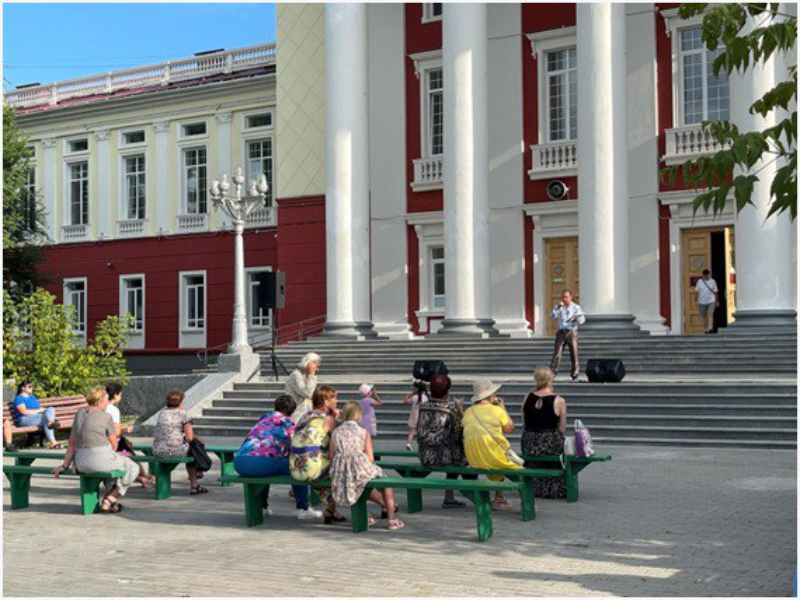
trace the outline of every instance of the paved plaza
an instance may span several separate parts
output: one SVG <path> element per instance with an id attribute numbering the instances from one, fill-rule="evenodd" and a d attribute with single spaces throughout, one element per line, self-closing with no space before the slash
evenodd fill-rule
<path id="1" fill-rule="evenodd" d="M 161 502 L 140 488 L 130 490 L 121 515 L 79 516 L 77 481 L 34 477 L 30 509 L 10 511 L 8 484 L 4 482 L 4 595 L 9 596 L 541 596 L 599 595 L 652 596 L 786 596 L 792 593 L 797 551 L 797 488 L 796 453 L 785 451 L 603 446 L 598 451 L 613 454 L 613 462 L 589 466 L 581 475 L 581 500 L 574 504 L 553 500 L 538 500 L 536 521 L 521 523 L 517 498 L 509 511 L 494 511 L 494 537 L 485 543 L 477 543 L 473 509 L 441 510 L 441 493 L 426 493 L 424 512 L 412 515 L 400 513 L 407 527 L 395 533 L 378 527 L 354 536 L 348 527 L 296 521 L 286 487 L 273 488 L 272 506 L 275 512 L 260 528 L 245 528 L 241 487 L 212 487 L 208 496 L 190 497 L 183 472 L 174 472 L 174 498 Z M 206 478 L 207 486 L 216 480 L 216 470 Z"/>

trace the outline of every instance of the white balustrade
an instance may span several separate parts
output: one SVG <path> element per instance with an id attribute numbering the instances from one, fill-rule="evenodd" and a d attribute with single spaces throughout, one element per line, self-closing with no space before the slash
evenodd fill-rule
<path id="1" fill-rule="evenodd" d="M 177 216 L 177 230 L 181 233 L 202 231 L 206 231 L 208 226 L 207 223 L 207 214 L 186 214 Z"/>
<path id="2" fill-rule="evenodd" d="M 275 43 L 268 43 L 171 61 L 85 77 L 54 83 L 5 92 L 4 97 L 9 104 L 16 107 L 24 107 L 54 104 L 65 99 L 113 92 L 117 90 L 154 85 L 165 85 L 171 82 L 218 74 L 227 73 L 263 65 L 274 64 L 276 55 Z"/>
<path id="3" fill-rule="evenodd" d="M 711 154 L 728 147 L 719 143 L 710 132 L 703 129 L 701 125 L 693 125 L 684 127 L 665 130 L 666 138 L 666 152 L 664 157 L 665 163 L 669 165 L 680 164 L 688 160 L 692 160 L 704 155 Z"/>
<path id="4" fill-rule="evenodd" d="M 577 141 L 573 140 L 531 145 L 532 161 L 532 168 L 528 173 L 531 180 L 547 179 L 559 176 L 568 176 L 577 175 L 578 162 L 577 151 Z"/>
<path id="5" fill-rule="evenodd" d="M 142 219 L 129 219 L 127 220 L 122 220 L 118 221 L 118 235 L 121 237 L 143 235 L 146 227 L 146 220 Z"/>
<path id="6" fill-rule="evenodd" d="M 89 226 L 88 224 L 79 224 L 77 225 L 64 225 L 62 228 L 62 240 L 65 242 L 80 241 L 88 238 Z"/>
<path id="7" fill-rule="evenodd" d="M 265 227 L 276 226 L 276 207 L 261 207 L 252 211 L 248 217 L 245 226 L 248 228 Z"/>
<path id="8" fill-rule="evenodd" d="M 413 167 L 414 179 L 411 186 L 414 191 L 423 191 L 443 188 L 443 157 L 438 157 L 417 159 L 413 160 Z"/>

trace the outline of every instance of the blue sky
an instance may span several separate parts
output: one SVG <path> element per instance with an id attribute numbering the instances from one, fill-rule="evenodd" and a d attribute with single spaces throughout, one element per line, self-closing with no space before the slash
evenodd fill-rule
<path id="1" fill-rule="evenodd" d="M 3 72 L 5 89 L 32 82 L 46 83 L 192 55 L 198 51 L 246 46 L 275 40 L 275 5 L 266 3 L 127 4 L 61 3 L 57 4 L 31 3 L 5 3 L 3 7 Z"/>

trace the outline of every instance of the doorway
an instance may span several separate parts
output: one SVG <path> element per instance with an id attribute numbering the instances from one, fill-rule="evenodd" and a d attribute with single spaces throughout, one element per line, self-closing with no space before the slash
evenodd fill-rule
<path id="1" fill-rule="evenodd" d="M 683 333 L 702 335 L 704 331 L 704 325 L 699 315 L 698 299 L 695 287 L 704 269 L 709 269 L 718 286 L 720 306 L 714 313 L 714 333 L 732 322 L 735 309 L 735 243 L 733 226 L 722 227 L 690 229 L 683 230 L 681 243 L 682 259 Z"/>
<path id="2" fill-rule="evenodd" d="M 545 239 L 544 247 L 545 261 L 546 290 L 544 316 L 547 321 L 547 336 L 555 336 L 558 323 L 550 318 L 550 312 L 554 306 L 560 302 L 563 290 L 568 289 L 573 293 L 573 301 L 580 304 L 579 255 L 578 236 Z"/>

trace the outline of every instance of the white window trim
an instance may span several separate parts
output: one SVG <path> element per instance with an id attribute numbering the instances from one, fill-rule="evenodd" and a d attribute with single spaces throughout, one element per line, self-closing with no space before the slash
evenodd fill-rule
<path id="1" fill-rule="evenodd" d="M 178 131 L 178 139 L 181 140 L 192 141 L 208 139 L 209 137 L 209 120 L 204 117 L 203 118 L 189 119 L 177 123 Z M 184 127 L 190 125 L 198 124 L 203 122 L 205 125 L 205 134 L 186 135 L 184 132 Z"/>
<path id="2" fill-rule="evenodd" d="M 132 149 L 142 150 L 147 147 L 149 136 L 148 128 L 143 125 L 141 126 L 124 128 L 119 130 L 118 135 L 118 147 L 120 151 L 125 150 L 134 150 Z M 139 132 L 140 131 L 144 132 L 145 139 L 141 142 L 131 143 L 125 143 L 125 135 L 129 133 Z"/>
<path id="3" fill-rule="evenodd" d="M 273 268 L 270 266 L 261 266 L 259 267 L 251 267 L 245 268 L 246 294 L 246 310 L 247 326 L 249 331 L 264 331 L 272 328 L 273 318 L 273 310 L 269 309 L 268 321 L 268 325 L 261 325 L 257 326 L 252 324 L 251 319 L 253 313 L 252 300 L 250 290 L 250 276 L 253 274 L 267 272 L 272 272 Z"/>
<path id="4" fill-rule="evenodd" d="M 131 220 L 143 221 L 147 220 L 149 209 L 148 195 L 147 192 L 150 167 L 145 145 L 137 145 L 135 146 L 129 146 L 124 149 L 120 149 L 118 166 L 119 210 L 118 214 L 121 221 L 133 221 Z M 142 219 L 131 219 L 127 218 L 128 210 L 127 186 L 126 183 L 127 176 L 126 165 L 126 160 L 138 156 L 143 156 L 145 160 L 145 217 Z"/>
<path id="5" fill-rule="evenodd" d="M 87 222 L 84 224 L 87 228 L 91 226 L 91 199 L 92 181 L 91 162 L 88 153 L 81 153 L 77 155 L 72 155 L 65 157 L 63 162 L 64 168 L 63 187 L 64 191 L 63 200 L 63 210 L 62 223 L 64 226 L 77 225 L 70 222 L 71 218 L 71 166 L 78 163 L 86 163 L 87 165 L 87 216 Z"/>
<path id="6" fill-rule="evenodd" d="M 418 272 L 419 294 L 419 306 L 414 312 L 419 322 L 421 332 L 432 332 L 431 318 L 436 319 L 443 317 L 445 313 L 444 307 L 436 308 L 432 306 L 432 290 L 431 286 L 432 278 L 430 263 L 431 247 L 444 246 L 444 231 L 443 212 L 439 211 L 408 214 L 407 223 L 414 227 L 418 246 Z"/>
<path id="7" fill-rule="evenodd" d="M 538 144 L 550 143 L 549 126 L 549 95 L 547 85 L 547 62 L 546 57 L 547 53 L 572 47 L 577 47 L 577 31 L 575 26 L 560 28 L 526 35 L 530 41 L 532 55 L 537 64 L 537 84 L 538 94 L 537 103 L 538 125 Z"/>
<path id="8" fill-rule="evenodd" d="M 146 278 L 144 273 L 137 274 L 125 274 L 119 276 L 119 315 L 129 314 L 126 307 L 127 299 L 127 291 L 125 285 L 126 280 L 137 279 L 141 279 L 142 283 L 142 330 L 131 329 L 130 333 L 130 337 L 127 348 L 145 348 L 146 318 Z"/>
<path id="9" fill-rule="evenodd" d="M 273 133 L 265 134 L 265 132 L 273 130 L 270 128 L 259 128 L 247 130 L 242 135 L 242 166 L 245 173 L 246 180 L 249 185 L 249 160 L 248 143 L 269 139 L 271 141 L 272 157 L 272 181 L 268 182 L 270 187 L 269 192 L 271 196 L 271 203 L 267 206 L 275 208 L 275 199 L 276 162 L 275 149 L 275 136 Z"/>
<path id="10" fill-rule="evenodd" d="M 271 108 L 269 109 L 253 110 L 242 113 L 241 130 L 243 135 L 254 133 L 252 134 L 275 131 L 275 110 Z M 248 117 L 265 114 L 267 113 L 271 114 L 271 125 L 267 126 L 251 127 L 246 126 Z"/>
<path id="11" fill-rule="evenodd" d="M 68 288 L 70 284 L 75 283 L 82 282 L 84 289 L 84 308 L 85 314 L 83 315 L 84 319 L 84 332 L 75 331 L 76 335 L 84 341 L 87 339 L 88 325 L 88 279 L 85 277 L 79 277 L 77 278 L 65 278 L 62 282 L 62 304 L 67 306 L 67 302 Z"/>
<path id="12" fill-rule="evenodd" d="M 423 10 L 421 22 L 426 23 L 441 21 L 444 15 L 433 16 L 433 10 L 432 3 L 423 3 Z M 442 6 L 442 12 L 444 9 Z"/>
<path id="13" fill-rule="evenodd" d="M 439 155 L 432 155 L 430 152 L 430 142 L 427 125 L 429 116 L 428 97 L 428 70 L 443 68 L 442 54 L 442 50 L 436 50 L 423 52 L 410 55 L 410 57 L 413 61 L 416 75 L 420 83 L 420 114 L 421 154 L 420 158 L 432 158 Z"/>
<path id="14" fill-rule="evenodd" d="M 209 144 L 206 142 L 197 143 L 192 137 L 187 140 L 178 143 L 177 162 L 177 167 L 179 176 L 176 179 L 179 202 L 179 215 L 200 214 L 209 215 L 211 207 L 207 189 L 207 204 L 205 213 L 189 213 L 186 194 L 184 162 L 183 158 L 186 150 L 204 148 L 206 152 L 207 185 L 210 183 L 211 165 L 210 159 Z"/>
<path id="15" fill-rule="evenodd" d="M 89 134 L 81 134 L 67 137 L 63 139 L 63 156 L 72 158 L 87 157 L 91 154 L 91 142 Z M 87 142 L 87 149 L 79 151 L 71 151 L 70 147 L 70 143 L 84 138 Z"/>
<path id="16" fill-rule="evenodd" d="M 444 306 L 438 307 L 436 305 L 436 300 L 437 296 L 435 292 L 435 265 L 441 263 L 445 265 L 445 274 L 447 269 L 446 262 L 446 255 L 444 259 L 434 259 L 432 256 L 434 248 L 442 248 L 444 251 L 444 241 L 442 237 L 442 244 L 436 244 L 432 242 L 427 244 L 427 249 L 429 254 L 427 258 L 428 262 L 429 290 L 429 305 L 432 310 L 444 310 Z M 445 294 L 440 296 L 446 301 L 446 291 Z"/>
<path id="17" fill-rule="evenodd" d="M 201 334 L 205 335 L 208 327 L 208 313 L 207 309 L 208 299 L 208 279 L 206 270 L 200 270 L 198 271 L 183 271 L 179 272 L 179 296 L 180 318 L 179 328 L 181 334 Z M 186 278 L 193 276 L 202 276 L 204 284 L 203 304 L 204 320 L 204 328 L 189 328 L 187 324 L 188 314 L 188 305 L 186 301 Z"/>

